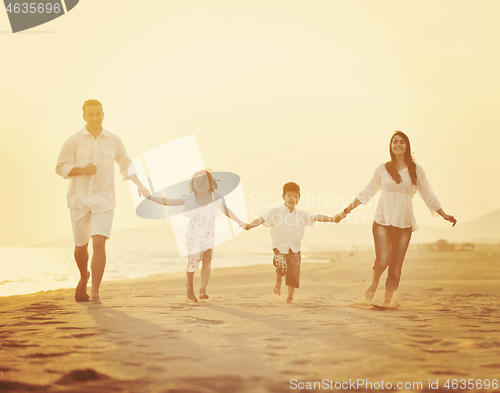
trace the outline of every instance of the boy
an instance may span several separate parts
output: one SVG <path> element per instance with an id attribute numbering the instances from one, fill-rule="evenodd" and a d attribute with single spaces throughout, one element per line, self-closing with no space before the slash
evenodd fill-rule
<path id="1" fill-rule="evenodd" d="M 283 195 L 284 205 L 272 209 L 268 211 L 261 217 L 256 219 L 247 225 L 245 229 L 248 230 L 262 224 L 271 227 L 272 246 L 274 253 L 273 263 L 276 268 L 276 283 L 273 291 L 278 297 L 281 293 L 281 287 L 282 277 L 286 275 L 286 284 L 288 288 L 288 292 L 287 303 L 292 303 L 295 288 L 299 288 L 300 268 L 301 256 L 300 251 L 301 241 L 304 235 L 304 227 L 307 225 L 314 225 L 316 221 L 325 222 L 334 222 L 334 218 L 323 215 L 315 215 L 297 209 L 296 206 L 300 199 L 300 188 L 296 183 L 290 182 L 283 185 Z"/>

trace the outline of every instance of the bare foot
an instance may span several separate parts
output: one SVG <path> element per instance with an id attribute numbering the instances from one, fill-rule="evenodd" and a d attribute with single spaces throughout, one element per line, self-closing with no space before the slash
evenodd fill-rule
<path id="1" fill-rule="evenodd" d="M 281 294 L 281 281 L 276 281 L 275 287 L 274 287 L 273 291 L 276 295 L 280 296 Z"/>
<path id="2" fill-rule="evenodd" d="M 208 299 L 209 297 L 206 292 L 206 290 L 204 290 L 200 289 L 200 293 L 199 298 L 202 299 Z"/>
<path id="3" fill-rule="evenodd" d="M 100 301 L 99 293 L 97 293 L 91 292 L 90 298 L 90 302 L 94 304 L 102 304 L 101 299 Z"/>
<path id="4" fill-rule="evenodd" d="M 76 288 L 75 293 L 75 300 L 78 302 L 87 302 L 89 301 L 89 297 L 87 294 L 87 284 L 90 276 L 90 272 L 87 271 L 86 278 L 82 277 L 80 279 Z"/>
<path id="5" fill-rule="evenodd" d="M 391 302 L 395 291 L 391 291 L 387 290 L 386 289 L 384 297 L 384 301 L 382 304 L 382 306 L 386 307 L 390 307 Z"/>
<path id="6" fill-rule="evenodd" d="M 286 303 L 291 304 L 293 301 L 293 297 L 287 297 Z"/>
<path id="7" fill-rule="evenodd" d="M 372 282 L 371 284 L 365 292 L 365 298 L 370 302 L 373 298 L 376 292 L 378 286 L 378 282 Z"/>
<path id="8" fill-rule="evenodd" d="M 190 283 L 186 284 L 187 288 L 187 297 L 188 301 L 196 302 L 198 301 L 194 293 L 194 291 L 193 284 L 188 284 Z"/>

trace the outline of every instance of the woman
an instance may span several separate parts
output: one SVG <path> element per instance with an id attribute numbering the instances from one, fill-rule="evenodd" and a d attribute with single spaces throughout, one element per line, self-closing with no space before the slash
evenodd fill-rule
<path id="1" fill-rule="evenodd" d="M 455 226 L 457 220 L 452 216 L 445 213 L 442 208 L 426 178 L 425 173 L 421 166 L 414 162 L 408 137 L 402 131 L 396 131 L 391 138 L 389 147 L 391 160 L 378 166 L 370 182 L 367 186 L 348 207 L 334 217 L 337 223 L 343 219 L 355 208 L 361 204 L 366 204 L 375 195 L 378 190 L 382 189 L 382 194 L 377 206 L 372 230 L 374 239 L 376 257 L 373 269 L 373 276 L 371 284 L 364 294 L 368 302 L 373 299 L 378 286 L 380 277 L 384 271 L 388 267 L 383 306 L 389 307 L 394 293 L 399 285 L 402 266 L 412 232 L 418 229 L 413 212 L 412 199 L 417 190 L 433 215 L 440 215 Z"/>

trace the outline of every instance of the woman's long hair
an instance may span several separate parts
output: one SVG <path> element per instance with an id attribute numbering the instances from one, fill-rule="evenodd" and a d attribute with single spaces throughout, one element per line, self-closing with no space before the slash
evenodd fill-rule
<path id="1" fill-rule="evenodd" d="M 387 171 L 393 180 L 398 184 L 402 182 L 401 177 L 396 167 L 396 157 L 392 150 L 392 143 L 395 136 L 399 136 L 404 139 L 406 144 L 405 159 L 412 182 L 415 186 L 417 183 L 416 164 L 415 164 L 413 156 L 411 152 L 411 148 L 409 139 L 407 135 L 401 131 L 395 131 L 390 140 L 389 148 L 391 160 L 386 163 L 385 167 Z"/>

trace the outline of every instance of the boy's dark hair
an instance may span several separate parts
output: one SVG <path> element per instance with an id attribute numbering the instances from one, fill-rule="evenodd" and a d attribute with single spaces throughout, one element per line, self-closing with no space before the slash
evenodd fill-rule
<path id="1" fill-rule="evenodd" d="M 283 196 L 285 196 L 287 192 L 297 192 L 299 195 L 300 197 L 300 189 L 299 185 L 293 182 L 287 182 L 283 187 Z"/>
<path id="2" fill-rule="evenodd" d="M 103 111 L 102 104 L 97 100 L 94 99 L 90 99 L 85 101 L 82 107 L 83 113 L 84 115 L 85 113 L 85 109 L 86 107 L 95 106 L 101 106 L 101 110 Z"/>

